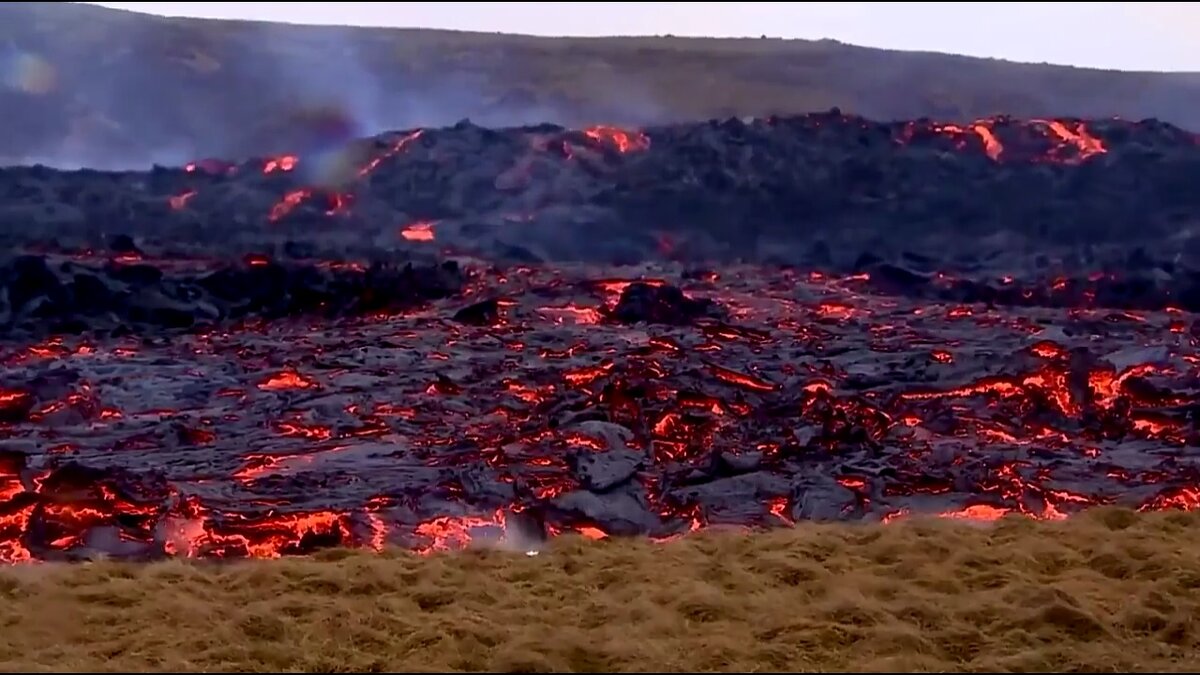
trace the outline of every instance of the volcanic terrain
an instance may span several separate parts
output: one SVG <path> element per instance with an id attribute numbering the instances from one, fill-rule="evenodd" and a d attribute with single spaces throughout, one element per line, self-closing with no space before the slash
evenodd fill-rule
<path id="1" fill-rule="evenodd" d="M 598 123 L 637 126 L 734 116 L 782 114 L 839 107 L 874 119 L 910 119 L 926 116 L 962 124 L 987 115 L 1157 118 L 1192 129 L 1200 128 L 1200 73 L 1126 72 L 861 47 L 828 40 L 761 38 L 720 39 L 665 36 L 579 38 L 413 29 L 302 25 L 157 16 L 72 2 L 0 2 L 0 96 L 0 165 L 45 162 L 64 167 L 141 168 L 155 162 L 177 164 L 199 155 L 241 159 L 254 154 L 301 152 L 313 139 L 344 138 L 415 126 L 440 127 L 466 116 L 487 127 L 551 122 L 579 128 Z M 1001 10 L 983 8 L 972 21 L 956 21 L 956 30 L 968 34 L 987 29 L 995 11 L 1046 27 L 1062 21 L 1040 7 L 1006 6 Z M 1188 10 L 1159 5 L 1138 17 L 1186 23 Z M 940 9 L 914 8 L 909 20 L 925 23 L 947 20 Z M 548 7 L 539 23 L 557 24 L 555 10 Z M 871 9 L 856 20 L 886 21 Z M 1061 22 L 1065 31 L 1083 29 Z"/>
<path id="2" fill-rule="evenodd" d="M 1155 121 L 994 118 L 958 125 L 922 120 L 880 123 L 836 112 L 629 129 L 555 127 L 409 129 L 318 152 L 119 173 L 26 167 L 0 170 L 0 238 L 13 253 L 0 265 L 1 407 L 5 440 L 0 465 L 0 556 L 5 560 L 175 556 L 270 557 L 337 545 L 437 550 L 490 540 L 527 549 L 560 532 L 665 539 L 708 526 L 761 527 L 807 520 L 892 520 L 919 513 L 985 520 L 1012 513 L 1053 520 L 1102 503 L 1151 510 L 1194 507 L 1198 502 L 1199 308 L 1200 142 L 1189 132 Z"/>

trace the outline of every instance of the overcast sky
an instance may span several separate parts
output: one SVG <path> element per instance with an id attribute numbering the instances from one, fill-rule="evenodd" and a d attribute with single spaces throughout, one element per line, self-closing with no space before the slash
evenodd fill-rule
<path id="1" fill-rule="evenodd" d="M 832 38 L 854 44 L 910 50 L 926 50 L 1030 61 L 1130 70 L 1200 71 L 1200 3 L 1110 2 L 1048 3 L 757 3 L 693 3 L 685 2 L 591 3 L 335 2 L 321 3 L 257 2 L 94 3 L 100 5 L 167 15 L 218 18 L 243 18 L 302 23 L 419 27 L 546 35 L 593 35 L 768 36 L 794 38 Z"/>

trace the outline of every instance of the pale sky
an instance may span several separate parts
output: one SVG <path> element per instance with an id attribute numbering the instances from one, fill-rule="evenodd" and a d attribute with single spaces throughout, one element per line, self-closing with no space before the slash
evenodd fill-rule
<path id="1" fill-rule="evenodd" d="M 568 2 L 335 2 L 202 2 L 188 3 L 133 2 L 92 4 L 173 16 L 255 19 L 299 23 L 438 28 L 541 35 L 586 36 L 606 35 L 759 36 L 818 39 L 827 37 L 863 46 L 946 52 L 1026 61 L 1129 70 L 1200 71 L 1200 3 L 1134 2 L 957 3 L 767 2 L 708 3 L 676 2 L 604 3 Z"/>

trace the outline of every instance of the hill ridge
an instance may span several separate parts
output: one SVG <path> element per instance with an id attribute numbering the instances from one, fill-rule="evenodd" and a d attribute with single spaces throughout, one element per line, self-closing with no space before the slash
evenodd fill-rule
<path id="1" fill-rule="evenodd" d="M 463 118 L 491 127 L 551 122 L 574 127 L 602 124 L 633 126 L 744 116 L 784 115 L 837 108 L 873 119 L 897 120 L 927 117 L 961 123 L 1001 114 L 1019 117 L 1158 118 L 1189 129 L 1200 129 L 1200 74 L 1124 72 L 853 46 L 833 40 L 652 37 L 563 38 L 402 28 L 363 28 L 161 17 L 88 5 L 55 3 L 4 3 L 0 8 L 0 56 L 6 74 L 0 97 L 9 122 L 0 129 L 0 163 L 129 168 L 182 163 L 198 156 L 242 157 L 287 152 L 332 134 L 350 138 L 397 128 L 446 125 Z"/>

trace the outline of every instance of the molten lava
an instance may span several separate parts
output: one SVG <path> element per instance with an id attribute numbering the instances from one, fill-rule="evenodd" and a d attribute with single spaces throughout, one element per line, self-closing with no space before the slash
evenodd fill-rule
<path id="1" fill-rule="evenodd" d="M 1003 116 L 961 124 L 918 121 L 894 124 L 889 129 L 897 146 L 952 148 L 955 152 L 979 154 L 995 162 L 1079 164 L 1109 151 L 1104 138 L 1081 120 L 1045 120 L 1015 121 Z M 412 154 L 438 162 L 444 161 L 444 153 L 434 149 L 442 136 L 421 129 L 388 135 L 374 141 L 376 150 L 358 167 L 344 192 L 295 183 L 297 176 L 293 173 L 303 159 L 291 153 L 265 159 L 259 164 L 241 171 L 278 177 L 278 200 L 265 215 L 269 222 L 280 222 L 303 210 L 299 207 L 319 197 L 326 199 L 321 209 L 329 217 L 351 212 L 354 198 L 370 191 L 377 181 L 374 176 L 382 165 L 406 161 L 400 157 Z M 526 139 L 533 152 L 513 157 L 502 172 L 489 178 L 499 188 L 520 193 L 532 184 L 537 173 L 548 171 L 539 162 L 539 156 L 557 152 L 561 158 L 572 164 L 581 143 L 593 149 L 609 150 L 603 160 L 610 164 L 626 161 L 626 157 L 655 151 L 648 133 L 599 124 L 582 130 L 548 134 L 541 132 Z M 204 160 L 184 166 L 185 172 L 202 178 L 175 195 L 165 196 L 173 210 L 183 210 L 192 197 L 210 187 L 212 177 L 233 177 L 239 174 L 239 166 L 214 160 Z M 678 245 L 670 235 L 656 234 L 663 255 L 672 256 Z M 819 129 L 830 121 L 817 114 L 806 121 L 812 130 Z M 836 121 L 845 125 L 867 125 L 863 119 L 843 116 Z M 578 170 L 591 171 L 592 161 L 584 161 Z M 423 234 L 405 240 L 421 242 L 428 241 Z M 531 220 L 535 214 L 519 214 L 521 220 Z M 503 214 L 507 221 L 513 214 Z"/>
<path id="2" fill-rule="evenodd" d="M 277 204 L 272 207 L 268 217 L 271 222 L 276 222 L 289 214 L 298 206 L 310 197 L 312 193 L 307 189 L 298 189 L 287 193 L 283 197 Z"/>
<path id="3" fill-rule="evenodd" d="M 180 210 L 186 207 L 187 203 L 197 194 L 197 191 L 193 189 L 189 189 L 177 195 L 170 197 L 169 200 L 170 207 L 174 210 Z"/>
<path id="4" fill-rule="evenodd" d="M 1147 510 L 1197 507 L 1200 381 L 1200 287 L 1182 255 L 1164 263 L 1151 235 L 1070 260 L 1050 239 L 1074 240 L 1072 212 L 1093 219 L 1124 205 L 1163 207 L 1172 237 L 1195 211 L 1185 195 L 1140 189 L 1196 159 L 1190 137 L 1164 125 L 1068 120 L 879 123 L 833 113 L 625 131 L 614 127 L 481 130 L 471 127 L 381 135 L 336 156 L 361 162 L 318 185 L 304 184 L 324 162 L 287 154 L 234 165 L 205 159 L 177 170 L 81 177 L 14 169 L 11 197 L 57 192 L 81 213 L 89 234 L 78 250 L 58 241 L 4 263 L 5 341 L 0 363 L 0 545 L 3 561 L 116 558 L 280 556 L 339 546 L 437 551 L 478 543 L 517 546 L 571 531 L 591 538 L 642 535 L 661 542 L 709 526 L 772 527 L 807 520 L 891 521 L 921 514 L 980 521 L 1015 516 L 1056 520 L 1101 503 Z M 938 273 L 941 242 L 1015 213 L 1031 220 Z M 693 263 L 709 254 L 762 260 L 778 244 L 779 255 L 857 274 L 734 265 L 702 270 Z M 112 218 L 144 214 L 156 227 L 113 231 Z M 630 262 L 621 268 L 542 262 L 572 257 Z M 769 238 L 809 227 L 806 214 L 831 220 L 793 242 Z M 883 261 L 867 250 L 877 234 L 902 253 Z M 114 199 L 94 200 L 75 180 L 100 180 Z M 1044 244 L 1045 259 L 1035 266 L 1010 253 Z M 1047 185 L 1018 212 L 1003 208 Z M 183 240 L 190 228 L 220 241 Z M 1125 185 L 1115 199 L 1094 187 Z"/>
<path id="5" fill-rule="evenodd" d="M 1035 120 L 1036 123 L 1045 125 L 1054 136 L 1060 141 L 1060 146 L 1051 151 L 1051 156 L 1057 158 L 1062 156 L 1060 149 L 1067 146 L 1073 147 L 1075 151 L 1075 159 L 1070 161 L 1080 162 L 1094 155 L 1106 153 L 1107 151 L 1102 141 L 1089 133 L 1085 125 L 1081 122 L 1073 124 L 1073 129 L 1069 127 L 1067 123 L 1055 120 Z"/>
<path id="6" fill-rule="evenodd" d="M 262 171 L 263 174 L 270 174 L 278 172 L 291 172 L 297 165 L 299 160 L 297 156 L 293 155 L 286 155 L 275 158 L 268 159 L 264 164 Z"/>
<path id="7" fill-rule="evenodd" d="M 650 138 L 641 132 L 633 132 L 610 126 L 595 126 L 585 130 L 585 134 L 595 142 L 612 146 L 621 154 L 647 150 L 650 146 Z"/>
<path id="8" fill-rule="evenodd" d="M 991 160 L 998 161 L 1007 158 L 1005 138 L 1016 138 L 1029 133 L 1041 138 L 1043 147 L 1037 154 L 1029 155 L 1027 150 L 1022 149 L 1023 158 L 1030 161 L 1069 164 L 1078 164 L 1096 155 L 1106 153 L 1107 149 L 1101 139 L 1091 134 L 1083 122 L 1058 120 L 1032 120 L 1018 124 L 1006 118 L 980 119 L 967 126 L 935 122 L 927 128 L 933 133 L 951 139 L 957 151 L 968 152 L 978 148 Z M 904 125 L 897 140 L 902 144 L 909 144 L 925 131 L 918 123 L 910 122 Z"/>
<path id="9" fill-rule="evenodd" d="M 436 238 L 432 227 L 437 223 L 431 221 L 419 221 L 410 224 L 401 229 L 400 235 L 404 239 L 410 241 L 430 242 Z"/>
<path id="10" fill-rule="evenodd" d="M 415 142 L 421 137 L 423 130 L 416 130 L 396 140 L 387 151 L 371 160 L 359 169 L 358 174 L 359 178 L 364 178 L 368 176 L 380 166 L 380 164 L 404 151 L 406 147 Z"/>
<path id="11" fill-rule="evenodd" d="M 3 359 L 6 382 L 30 382 L 32 369 L 59 362 L 81 375 L 70 387 L 15 387 L 0 390 L 0 434 L 9 439 L 52 438 L 43 451 L 0 453 L 0 557 L 9 562 L 106 554 L 120 556 L 275 557 L 331 546 L 403 546 L 426 553 L 485 541 L 510 544 L 573 531 L 592 538 L 634 533 L 663 541 L 711 524 L 777 526 L 812 518 L 894 520 L 922 513 L 985 521 L 1011 514 L 1055 520 L 1092 505 L 1115 503 L 1143 509 L 1196 508 L 1200 476 L 1181 461 L 1200 441 L 1187 413 L 1200 396 L 1200 346 L 1170 328 L 1192 317 L 1179 309 L 1120 313 L 1097 308 L 1071 310 L 1074 321 L 1091 321 L 1089 332 L 1065 337 L 1029 320 L 1031 308 L 916 301 L 875 291 L 873 274 L 844 277 L 750 268 L 680 277 L 671 269 L 649 279 L 606 278 L 600 270 L 524 266 L 474 269 L 471 297 L 446 299 L 420 313 L 323 322 L 281 321 L 143 343 L 61 336 L 17 348 Z M 676 305 L 646 307 L 653 324 L 631 315 L 630 296 L 682 283 Z M 702 296 L 715 299 L 728 314 L 674 322 L 663 316 Z M 1081 283 L 1051 277 L 1042 283 L 1049 293 Z M 1029 280 L 1007 279 L 1001 285 L 1019 299 Z M 267 256 L 250 256 L 246 265 L 273 265 Z"/>

